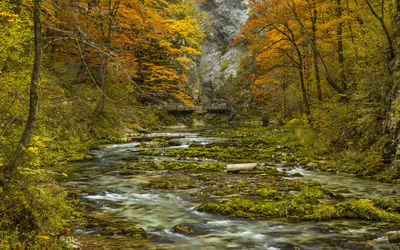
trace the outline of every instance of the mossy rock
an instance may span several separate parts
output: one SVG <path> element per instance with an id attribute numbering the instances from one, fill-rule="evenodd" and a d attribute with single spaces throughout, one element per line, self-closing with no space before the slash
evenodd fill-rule
<path id="1" fill-rule="evenodd" d="M 264 189 L 259 189 L 257 192 L 258 195 L 264 198 L 276 200 L 281 200 L 282 198 L 282 196 L 280 192 L 276 190 L 268 188 L 262 188 Z"/>
<path id="2" fill-rule="evenodd" d="M 161 170 L 165 169 L 174 170 L 195 170 L 199 171 L 216 172 L 222 171 L 226 169 L 226 166 L 223 165 L 218 163 L 208 164 L 201 164 L 182 162 L 166 162 L 165 161 L 157 163 L 157 169 Z"/>
<path id="3" fill-rule="evenodd" d="M 192 224 L 183 223 L 173 227 L 173 232 L 182 234 L 187 235 L 202 235 L 206 234 L 211 233 L 211 230 L 200 224 L 196 224 L 190 223 Z"/>
<path id="4" fill-rule="evenodd" d="M 128 161 L 139 161 L 139 157 L 134 155 L 130 156 L 127 156 L 123 158 L 123 160 Z"/>
<path id="5" fill-rule="evenodd" d="M 130 226 L 123 228 L 121 232 L 122 232 L 122 235 L 128 236 L 136 238 L 146 238 L 147 236 L 147 235 L 144 229 L 134 226 Z"/>
<path id="6" fill-rule="evenodd" d="M 119 229 L 117 227 L 113 227 L 109 226 L 110 227 L 106 227 L 102 229 L 101 229 L 99 233 L 104 236 L 113 236 L 118 234 L 119 233 Z"/>
<path id="7" fill-rule="evenodd" d="M 296 194 L 284 194 L 272 188 L 262 188 L 257 191 L 257 196 L 248 196 L 252 199 L 239 199 L 235 198 L 218 204 L 217 203 L 203 204 L 198 207 L 198 211 L 214 213 L 233 217 L 254 218 L 266 219 L 267 218 L 281 218 L 309 220 L 355 219 L 373 221 L 400 222 L 400 215 L 397 211 L 400 204 L 391 200 L 377 200 L 373 201 L 366 199 L 357 200 L 351 199 L 340 202 L 331 198 L 332 195 L 324 191 L 318 186 L 304 186 L 300 192 Z"/>

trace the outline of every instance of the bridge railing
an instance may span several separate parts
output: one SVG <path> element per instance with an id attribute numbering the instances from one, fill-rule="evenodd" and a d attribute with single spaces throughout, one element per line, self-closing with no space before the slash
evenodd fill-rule
<path id="1" fill-rule="evenodd" d="M 177 104 L 173 105 L 164 105 L 162 109 L 172 112 L 191 112 L 200 111 L 207 112 L 230 111 L 231 109 L 229 105 L 227 104 L 215 104 L 211 105 L 195 106 L 190 106 Z"/>

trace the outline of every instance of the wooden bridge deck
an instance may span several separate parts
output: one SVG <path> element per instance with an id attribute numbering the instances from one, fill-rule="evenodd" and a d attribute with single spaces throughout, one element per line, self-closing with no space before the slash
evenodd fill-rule
<path id="1" fill-rule="evenodd" d="M 197 106 L 177 105 L 165 105 L 162 109 L 168 112 L 183 113 L 189 113 L 198 111 L 211 113 L 226 112 L 230 112 L 231 108 L 226 104 L 217 104 L 215 105 L 209 105 Z"/>

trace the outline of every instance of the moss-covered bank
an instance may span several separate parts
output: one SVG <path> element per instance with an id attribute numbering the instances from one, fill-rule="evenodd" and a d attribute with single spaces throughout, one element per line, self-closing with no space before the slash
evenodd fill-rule
<path id="1" fill-rule="evenodd" d="M 400 182 L 400 174 L 390 168 L 385 167 L 381 160 L 379 154 L 373 151 L 361 152 L 354 149 L 350 149 L 346 151 L 336 151 L 328 145 L 312 131 L 308 130 L 294 130 L 290 128 L 285 128 L 271 127 L 267 128 L 259 127 L 243 127 L 217 132 L 213 136 L 229 138 L 229 141 L 217 143 L 201 147 L 195 146 L 189 148 L 169 149 L 156 149 L 144 152 L 144 154 L 155 156 L 163 156 L 174 157 L 180 159 L 208 159 L 229 162 L 246 162 L 250 161 L 271 162 L 280 163 L 285 166 L 301 166 L 305 169 L 326 171 L 335 173 L 339 172 L 353 174 L 357 176 L 374 179 L 387 182 Z"/>

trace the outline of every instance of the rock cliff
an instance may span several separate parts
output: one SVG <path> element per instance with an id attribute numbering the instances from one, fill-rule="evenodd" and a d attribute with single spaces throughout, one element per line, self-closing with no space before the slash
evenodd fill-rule
<path id="1" fill-rule="evenodd" d="M 244 49 L 240 45 L 230 46 L 232 41 L 236 38 L 240 30 L 241 25 L 247 21 L 249 15 L 248 0 L 205 0 L 199 6 L 206 16 L 203 25 L 206 35 L 206 37 L 202 45 L 202 55 L 194 78 L 198 89 L 197 93 L 195 93 L 196 99 L 204 104 L 218 103 L 222 103 L 226 101 L 227 97 L 225 93 L 226 88 L 229 88 L 229 80 L 236 77 L 240 62 L 245 53 Z"/>

